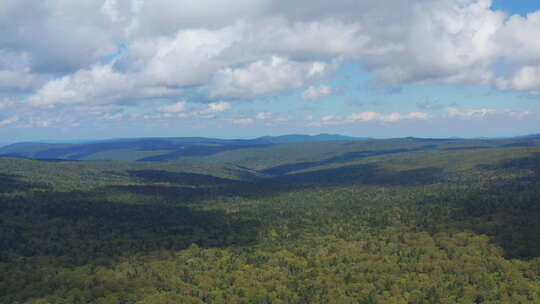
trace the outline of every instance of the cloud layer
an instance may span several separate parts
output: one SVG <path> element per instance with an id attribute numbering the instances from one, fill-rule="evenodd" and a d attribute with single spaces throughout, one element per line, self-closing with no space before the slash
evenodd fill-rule
<path id="1" fill-rule="evenodd" d="M 303 99 L 313 101 L 332 95 L 336 90 L 325 83 L 342 64 L 356 64 L 371 75 L 371 82 L 382 87 L 435 84 L 488 84 L 501 91 L 519 91 L 534 97 L 540 94 L 540 11 L 523 17 L 492 10 L 490 0 L 373 0 L 306 1 L 232 0 L 225 5 L 217 0 L 192 1 L 138 0 L 51 0 L 38 2 L 27 0 L 4 0 L 0 5 L 0 97 L 6 97 L 27 110 L 61 107 L 137 107 L 143 104 L 157 104 L 161 113 L 184 113 L 187 106 L 184 102 L 198 102 L 209 106 L 196 115 L 211 117 L 230 108 L 231 103 L 271 97 L 296 90 Z M 390 121 L 398 119 L 396 115 L 378 116 L 365 113 L 352 119 Z M 247 125 L 253 122 L 240 118 L 236 123 Z M 110 118 L 121 118 L 117 113 L 108 113 Z M 1 122 L 5 125 L 15 122 L 7 119 Z M 467 114 L 454 112 L 455 116 Z"/>

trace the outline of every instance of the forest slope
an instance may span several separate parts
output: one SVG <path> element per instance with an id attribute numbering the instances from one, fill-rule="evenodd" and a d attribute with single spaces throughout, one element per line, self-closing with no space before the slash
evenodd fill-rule
<path id="1" fill-rule="evenodd" d="M 305 162 L 315 162 L 334 157 L 353 159 L 382 154 L 391 154 L 423 150 L 473 150 L 502 147 L 536 146 L 540 144 L 540 138 L 523 138 L 482 140 L 476 139 L 435 139 L 409 138 L 378 140 L 348 137 L 336 135 L 321 134 L 316 136 L 292 135 L 241 140 L 233 139 L 229 140 L 202 138 L 148 138 L 102 141 L 76 144 L 26 143 L 19 143 L 0 148 L 0 156 L 37 159 L 88 160 L 113 160 L 155 162 L 224 162 L 259 170 L 277 166 Z"/>
<path id="2" fill-rule="evenodd" d="M 517 140 L 482 141 L 401 139 L 388 141 L 314 143 L 302 160 L 283 156 L 297 148 L 294 143 L 249 149 L 234 155 L 238 161 L 225 163 L 179 163 L 107 161 L 42 161 L 0 157 L 0 273 L 0 303 L 539 303 L 540 296 L 540 147 Z"/>

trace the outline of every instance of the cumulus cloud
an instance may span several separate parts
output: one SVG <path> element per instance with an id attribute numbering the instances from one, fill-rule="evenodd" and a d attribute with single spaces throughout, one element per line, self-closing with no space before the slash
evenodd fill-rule
<path id="1" fill-rule="evenodd" d="M 399 0 L 334 1 L 232 0 L 225 5 L 219 0 L 189 1 L 145 0 L 51 0 L 47 1 L 3 0 L 0 8 L 0 96 L 19 94 L 22 90 L 29 106 L 41 107 L 120 104 L 134 106 L 155 101 L 197 100 L 208 107 L 196 110 L 201 115 L 211 116 L 229 109 L 218 103 L 262 98 L 294 90 L 301 91 L 303 99 L 316 100 L 332 94 L 336 89 L 314 84 L 330 77 L 342 63 L 357 64 L 371 75 L 369 91 L 378 94 L 394 94 L 407 85 L 446 84 L 490 84 L 503 91 L 520 91 L 540 96 L 540 11 L 523 16 L 510 15 L 491 9 L 491 0 L 411 0 L 405 4 Z M 380 114 L 378 120 L 391 122 L 408 115 Z M 499 72 L 498 62 L 506 63 L 510 70 Z M 431 105 L 418 105 L 424 110 Z"/>
<path id="2" fill-rule="evenodd" d="M 210 103 L 205 105 L 200 105 L 194 106 L 192 103 L 191 106 L 185 101 L 180 101 L 175 103 L 167 105 L 162 106 L 157 109 L 159 113 L 153 115 L 145 116 L 148 118 L 184 118 L 191 117 L 212 118 L 223 112 L 224 112 L 232 108 L 231 104 L 227 102 L 222 101 Z"/>
<path id="3" fill-rule="evenodd" d="M 540 64 L 540 42 L 533 37 L 540 37 L 540 11 L 536 12 L 530 13 L 525 17 L 518 15 L 510 16 L 503 26 L 499 28 L 494 38 L 495 42 L 497 45 L 499 55 L 504 57 L 507 62 L 518 63 L 527 65 L 533 63 Z"/>
<path id="4" fill-rule="evenodd" d="M 74 74 L 55 79 L 47 83 L 28 99 L 33 106 L 49 107 L 61 104 L 100 103 L 104 103 L 109 100 L 115 100 L 122 96 L 134 88 L 133 80 L 113 71 L 110 65 L 97 65 L 87 70 L 81 70 Z"/>
<path id="5" fill-rule="evenodd" d="M 325 85 L 321 85 L 319 86 L 309 86 L 302 94 L 302 98 L 305 100 L 311 100 L 311 101 L 320 99 L 330 95 L 333 93 L 333 89 L 330 87 Z"/>
<path id="6" fill-rule="evenodd" d="M 501 77 L 496 80 L 496 87 L 501 90 L 527 91 L 531 95 L 540 95 L 540 66 L 524 66 L 519 69 L 513 73 L 505 77 Z"/>
<path id="7" fill-rule="evenodd" d="M 210 103 L 208 106 L 208 111 L 212 113 L 220 113 L 225 111 L 231 108 L 231 104 L 227 102 L 221 101 L 220 102 Z"/>
<path id="8" fill-rule="evenodd" d="M 37 2 L 30 0 L 4 0 L 0 5 L 0 48 L 28 54 L 31 58 L 31 67 L 33 71 L 41 73 L 70 73 L 94 64 L 103 57 L 113 52 L 122 35 L 122 25 L 115 26 L 110 21 L 100 10 L 101 1 L 82 0 L 77 2 L 65 0 L 41 1 Z"/>
<path id="9" fill-rule="evenodd" d="M 177 113 L 184 112 L 186 109 L 186 104 L 188 104 L 184 101 L 180 101 L 178 102 L 173 104 L 160 107 L 159 109 L 161 112 L 172 113 Z"/>
<path id="10" fill-rule="evenodd" d="M 248 98 L 256 98 L 270 93 L 303 87 L 309 81 L 319 80 L 326 76 L 329 72 L 329 68 L 326 63 L 318 61 L 312 62 L 297 62 L 281 57 L 274 56 L 268 59 L 260 60 L 252 63 L 247 66 L 238 68 L 228 68 L 218 71 L 215 76 L 215 85 L 212 91 L 211 95 L 215 97 L 227 97 L 247 99 Z"/>
<path id="11" fill-rule="evenodd" d="M 208 82 L 213 74 L 218 70 L 229 65 L 241 63 L 242 56 L 227 55 L 223 53 L 241 39 L 244 28 L 243 24 L 238 23 L 216 30 L 199 28 L 193 29 L 181 29 L 172 36 L 162 36 L 150 37 L 135 41 L 129 45 L 126 51 L 116 64 L 118 70 L 132 72 L 146 84 L 184 87 L 202 85 Z"/>
<path id="12" fill-rule="evenodd" d="M 220 113 L 224 112 L 232 108 L 231 104 L 227 102 L 221 101 L 218 102 L 210 103 L 203 109 L 192 113 L 193 115 L 208 118 L 212 118 L 219 114 Z"/>
<path id="13" fill-rule="evenodd" d="M 322 1 L 298 1 L 294 5 L 280 1 L 258 0 L 252 1 L 240 0 L 232 1 L 225 6 L 212 0 L 198 2 L 178 1 L 172 4 L 165 0 L 153 1 L 80 1 L 54 0 L 31 6 L 29 0 L 8 0 L 1 5 L 6 26 L 1 31 L 0 47 L 27 55 L 33 72 L 58 72 L 72 78 L 93 70 L 103 59 L 117 52 L 120 44 L 127 46 L 115 64 L 115 72 L 130 79 L 137 78 L 136 86 L 128 86 L 126 95 L 147 98 L 140 87 L 175 87 L 208 86 L 210 96 L 228 98 L 253 98 L 301 87 L 331 72 L 325 63 L 331 60 L 357 60 L 381 82 L 395 88 L 396 84 L 419 83 L 487 83 L 493 80 L 492 64 L 498 57 L 510 62 L 525 64 L 540 61 L 540 46 L 535 38 L 540 33 L 540 11 L 526 16 L 506 16 L 504 12 L 492 10 L 490 0 L 414 0 L 405 5 L 400 1 L 390 0 L 357 2 L 344 0 L 329 3 Z M 6 69 L 3 78 L 27 77 L 25 81 L 15 81 L 19 84 L 29 83 L 30 75 L 21 75 Z M 49 88 L 65 78 L 55 78 L 41 89 Z M 305 69 L 313 69 L 314 75 Z M 19 16 L 16 20 L 8 16 Z"/>
<path id="14" fill-rule="evenodd" d="M 169 97 L 179 94 L 179 90 L 161 86 L 150 86 L 140 82 L 135 75 L 130 75 L 118 72 L 113 69 L 112 65 L 108 64 L 106 65 L 96 65 L 88 69 L 79 71 L 74 74 L 65 76 L 49 81 L 34 94 L 28 98 L 29 103 L 34 106 L 41 107 L 53 107 L 57 105 L 70 104 L 105 104 L 138 100 L 146 98 Z"/>

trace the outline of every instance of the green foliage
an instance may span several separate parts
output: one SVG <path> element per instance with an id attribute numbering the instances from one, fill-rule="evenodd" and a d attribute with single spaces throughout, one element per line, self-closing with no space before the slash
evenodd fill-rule
<path id="1" fill-rule="evenodd" d="M 240 151 L 222 152 L 235 157 L 241 166 L 221 163 L 146 163 L 102 161 L 48 162 L 3 158 L 0 162 L 0 303 L 540 303 L 540 147 L 518 146 L 512 141 L 447 141 L 423 142 L 412 138 L 390 141 L 313 143 L 303 150 L 292 144 L 243 151 L 246 164 L 240 163 Z"/>

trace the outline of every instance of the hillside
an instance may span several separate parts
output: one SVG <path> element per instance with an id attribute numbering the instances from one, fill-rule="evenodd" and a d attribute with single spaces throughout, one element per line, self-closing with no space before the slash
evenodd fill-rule
<path id="1" fill-rule="evenodd" d="M 162 160 L 174 159 L 180 155 L 185 156 L 191 156 L 195 155 L 199 156 L 217 153 L 222 151 L 253 147 L 262 147 L 270 145 L 269 143 L 257 140 L 231 140 L 196 138 L 144 138 L 140 139 L 134 139 L 99 141 L 81 144 L 58 144 L 36 143 L 19 143 L 0 148 L 0 155 L 8 157 L 17 157 L 39 159 L 55 159 L 78 160 L 91 159 L 114 160 L 141 160 L 159 158 Z"/>
<path id="2" fill-rule="evenodd" d="M 0 303 L 332 303 L 536 303 L 540 301 L 540 192 L 540 147 L 535 140 L 437 140 L 406 138 L 390 140 L 345 141 L 275 144 L 267 146 L 233 149 L 201 157 L 199 162 L 160 162 L 37 160 L 0 157 L 0 272 Z M 206 141 L 193 139 L 188 143 L 199 144 Z"/>
<path id="3" fill-rule="evenodd" d="M 64 143 L 26 142 L 13 144 L 0 148 L 0 156 L 39 159 L 93 160 L 117 160 L 140 161 L 176 161 L 184 157 L 199 157 L 216 154 L 227 151 L 251 148 L 262 148 L 277 144 L 293 142 L 297 143 L 342 140 L 362 140 L 357 138 L 328 134 L 322 134 L 314 136 L 304 135 L 269 136 L 246 140 L 235 139 L 229 140 L 193 137 L 179 138 L 151 138 L 106 140 L 80 143 Z"/>
<path id="4" fill-rule="evenodd" d="M 0 148 L 0 156 L 36 159 L 87 160 L 113 160 L 151 162 L 211 162 L 230 163 L 257 170 L 289 164 L 297 166 L 301 163 L 306 166 L 314 165 L 318 162 L 331 161 L 345 161 L 383 154 L 391 154 L 424 150 L 470 150 L 500 147 L 535 146 L 540 145 L 540 139 L 532 138 L 490 139 L 437 139 L 407 138 L 378 140 L 347 137 L 338 135 L 321 134 L 316 136 L 293 135 L 240 140 L 233 139 L 229 140 L 202 138 L 151 138 L 108 140 L 80 144 L 50 143 L 19 143 Z"/>
<path id="5" fill-rule="evenodd" d="M 321 134 L 310 136 L 311 135 L 293 134 L 292 135 L 272 136 L 266 136 L 258 138 L 260 140 L 267 141 L 273 143 L 281 143 L 304 142 L 309 142 L 330 141 L 358 140 L 366 140 L 372 138 L 364 137 L 355 137 L 345 136 L 337 134 Z"/>

